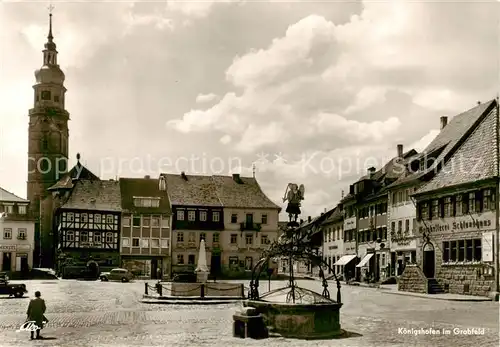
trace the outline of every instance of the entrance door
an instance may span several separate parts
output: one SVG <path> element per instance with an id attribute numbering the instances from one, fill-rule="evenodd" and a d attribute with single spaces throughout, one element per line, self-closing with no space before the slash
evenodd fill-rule
<path id="1" fill-rule="evenodd" d="M 158 260 L 154 258 L 151 261 L 151 278 L 154 279 L 159 279 L 158 272 Z"/>
<path id="2" fill-rule="evenodd" d="M 220 274 L 221 266 L 221 258 L 220 253 L 218 254 L 212 254 L 211 259 L 210 267 L 210 271 L 211 275 L 215 275 L 215 276 Z"/>
<path id="3" fill-rule="evenodd" d="M 26 256 L 21 256 L 21 263 L 20 265 L 21 271 L 25 273 L 29 271 L 28 261 L 28 257 Z"/>
<path id="4" fill-rule="evenodd" d="M 3 260 L 2 267 L 2 271 L 7 271 L 5 272 L 11 271 L 11 253 L 9 252 L 5 252 L 7 253 L 3 253 Z"/>
<path id="5" fill-rule="evenodd" d="M 434 278 L 435 274 L 435 253 L 434 246 L 430 243 L 428 243 L 424 245 L 423 250 L 423 269 L 424 275 L 428 278 Z"/>

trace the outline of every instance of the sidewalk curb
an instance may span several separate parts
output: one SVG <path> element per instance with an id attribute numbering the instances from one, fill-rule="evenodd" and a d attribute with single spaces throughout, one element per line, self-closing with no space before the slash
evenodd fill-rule
<path id="1" fill-rule="evenodd" d="M 490 302 L 494 301 L 489 298 L 476 297 L 474 298 L 452 298 L 436 297 L 434 296 L 408 292 L 400 292 L 387 289 L 384 289 L 380 291 L 387 294 L 390 294 L 404 296 L 408 296 L 425 299 L 436 300 L 448 301 L 465 302 Z"/>

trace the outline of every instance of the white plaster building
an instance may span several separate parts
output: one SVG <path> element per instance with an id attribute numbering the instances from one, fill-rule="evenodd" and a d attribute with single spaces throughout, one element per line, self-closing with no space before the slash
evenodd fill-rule
<path id="1" fill-rule="evenodd" d="M 29 201 L 19 197 L 5 190 L 0 187 L 0 271 L 9 272 L 14 272 L 27 271 L 33 267 L 33 253 L 35 245 L 34 234 L 34 228 L 35 222 L 28 213 L 28 209 Z"/>

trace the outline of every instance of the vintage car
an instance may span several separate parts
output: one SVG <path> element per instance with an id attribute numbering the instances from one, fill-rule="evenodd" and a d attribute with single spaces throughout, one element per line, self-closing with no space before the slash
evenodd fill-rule
<path id="1" fill-rule="evenodd" d="M 100 280 L 103 281 L 115 281 L 128 282 L 132 280 L 134 276 L 133 275 L 129 270 L 120 268 L 117 268 L 113 269 L 109 272 L 104 272 L 99 275 Z"/>
<path id="2" fill-rule="evenodd" d="M 19 283 L 13 284 L 9 283 L 8 278 L 6 275 L 3 280 L 0 277 L 0 295 L 9 295 L 9 297 L 13 296 L 17 298 L 21 298 L 24 294 L 28 292 L 26 289 L 26 285 L 24 284 L 17 284 Z"/>
<path id="3" fill-rule="evenodd" d="M 195 273 L 187 272 L 185 273 L 178 273 L 173 276 L 172 280 L 173 282 L 188 283 L 196 283 L 197 281 L 197 277 Z"/>

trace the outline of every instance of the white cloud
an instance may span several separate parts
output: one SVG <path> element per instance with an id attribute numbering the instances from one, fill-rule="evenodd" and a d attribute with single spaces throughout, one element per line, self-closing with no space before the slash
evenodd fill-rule
<path id="1" fill-rule="evenodd" d="M 226 134 L 222 137 L 221 137 L 219 141 L 223 144 L 225 145 L 230 143 L 232 140 L 231 136 Z"/>
<path id="2" fill-rule="evenodd" d="M 213 93 L 208 93 L 210 94 L 199 94 L 196 98 L 196 103 L 205 103 L 210 102 L 216 99 L 217 99 L 218 96 L 217 95 Z"/>
<path id="3" fill-rule="evenodd" d="M 414 142 L 409 148 L 413 148 L 419 152 L 422 152 L 436 137 L 439 133 L 441 131 L 434 129 L 430 131 L 420 139 Z"/>

